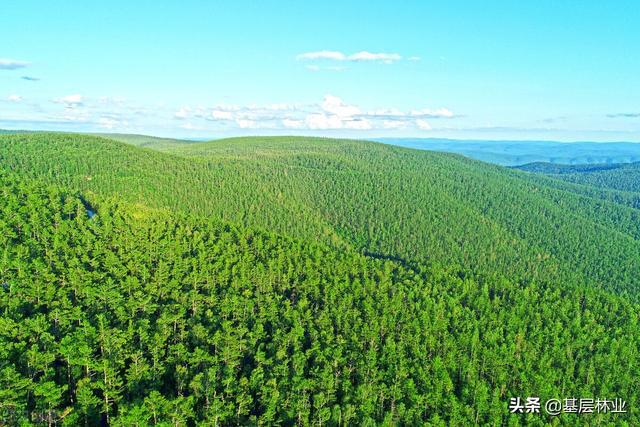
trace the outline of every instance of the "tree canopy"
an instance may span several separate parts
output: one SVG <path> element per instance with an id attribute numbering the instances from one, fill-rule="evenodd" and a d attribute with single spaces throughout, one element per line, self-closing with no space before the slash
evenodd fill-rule
<path id="1" fill-rule="evenodd" d="M 452 155 L 422 152 L 362 142 L 323 139 L 269 138 L 182 144 L 161 140 L 162 152 L 85 135 L 33 134 L 0 136 L 0 423 L 14 425 L 452 425 L 639 424 L 640 378 L 637 374 L 640 345 L 638 283 L 640 223 L 635 209 L 609 190 L 489 165 Z M 530 396 L 550 398 L 624 398 L 630 407 L 624 414 L 509 414 L 509 399 Z"/>
<path id="2" fill-rule="evenodd" d="M 618 395 L 638 401 L 638 307 L 622 297 L 591 289 L 567 289 L 536 283 L 514 283 L 505 278 L 471 279 L 442 267 L 411 266 L 244 228 L 129 205 L 110 199 L 101 201 L 96 215 L 89 219 L 85 200 L 60 189 L 30 184 L 3 173 L 0 232 L 2 288 L 0 331 L 2 410 L 4 417 L 38 414 L 43 420 L 57 419 L 69 424 L 109 422 L 114 425 L 209 422 L 225 424 L 283 423 L 292 424 L 406 423 L 497 423 L 506 417 L 506 402 L 510 396 Z"/>

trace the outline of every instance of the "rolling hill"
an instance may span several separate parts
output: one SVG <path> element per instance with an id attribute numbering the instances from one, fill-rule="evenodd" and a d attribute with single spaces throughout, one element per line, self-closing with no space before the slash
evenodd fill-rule
<path id="1" fill-rule="evenodd" d="M 571 165 L 557 165 L 546 163 L 538 163 L 528 164 L 517 167 L 518 169 L 547 175 L 559 179 L 579 184 L 611 190 L 616 190 L 625 192 L 640 193 L 640 162 L 633 163 L 610 164 L 590 164 L 577 166 Z"/>
<path id="2" fill-rule="evenodd" d="M 0 136 L 0 164 L 18 174 L 61 184 L 87 195 L 117 195 L 128 202 L 193 214 L 327 244 L 337 248 L 350 248 L 375 257 L 395 259 L 408 264 L 415 262 L 452 266 L 465 274 L 502 275 L 518 280 L 603 288 L 637 299 L 640 270 L 640 210 L 581 190 L 582 186 L 495 166 L 450 154 L 414 150 L 363 141 L 287 137 L 241 138 L 200 143 L 158 145 L 156 151 L 127 145 L 103 138 L 80 135 L 34 134 Z"/>
<path id="3" fill-rule="evenodd" d="M 195 215 L 131 204 L 115 196 L 88 195 L 0 170 L 0 402 L 0 417 L 9 424 L 120 425 L 191 425 L 209 423 L 226 425 L 415 424 L 445 425 L 504 424 L 512 422 L 506 403 L 515 396 L 611 398 L 621 396 L 629 403 L 640 400 L 638 377 L 640 334 L 638 305 L 618 295 L 592 288 L 514 281 L 494 275 L 478 281 L 450 268 L 416 265 L 368 256 L 348 248 L 338 248 L 211 220 Z M 577 425 L 583 419 L 574 414 L 525 414 L 518 421 L 535 424 L 558 422 Z M 640 418 L 634 406 L 626 414 L 589 414 L 593 424 L 637 424 Z M 94 202 L 97 215 L 88 215 L 88 199 Z M 89 143 L 100 144 L 104 141 L 88 138 Z"/>
<path id="4" fill-rule="evenodd" d="M 94 135 L 126 143 L 134 146 L 157 149 L 165 149 L 182 146 L 182 145 L 191 143 L 192 141 L 178 139 L 158 137 L 145 135 L 133 134 L 105 133 L 92 134 Z"/>

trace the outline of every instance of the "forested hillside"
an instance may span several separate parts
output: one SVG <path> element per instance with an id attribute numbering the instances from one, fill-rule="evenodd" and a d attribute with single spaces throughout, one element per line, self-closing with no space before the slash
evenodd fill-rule
<path id="1" fill-rule="evenodd" d="M 624 164 L 615 163 L 611 164 L 579 164 L 575 165 L 565 164 L 559 164 L 543 162 L 535 162 L 517 166 L 513 168 L 529 172 L 542 173 L 552 175 L 591 172 L 601 171 L 617 169 L 623 166 Z"/>
<path id="2" fill-rule="evenodd" d="M 321 242 L 338 248 L 347 247 L 374 256 L 454 266 L 468 274 L 498 274 L 521 280 L 545 281 L 567 285 L 603 287 L 636 299 L 640 266 L 640 211 L 611 197 L 589 194 L 571 184 L 470 160 L 456 155 L 406 149 L 369 142 L 315 138 L 249 138 L 162 146 L 163 152 L 143 149 L 96 137 L 80 135 L 38 134 L 0 137 L 0 162 L 18 173 L 69 186 L 90 198 L 92 193 L 118 195 L 128 202 L 198 215 Z"/>
<path id="3" fill-rule="evenodd" d="M 640 161 L 635 163 L 604 165 L 600 164 L 584 165 L 555 165 L 546 163 L 528 164 L 517 168 L 530 172 L 545 174 L 552 177 L 570 182 L 607 189 L 628 192 L 640 193 Z"/>
<path id="4" fill-rule="evenodd" d="M 94 134 L 98 136 L 111 139 L 133 145 L 141 147 L 157 149 L 166 149 L 194 142 L 185 140 L 168 138 L 149 136 L 145 135 L 131 134 L 104 133 L 102 134 Z"/>
<path id="5" fill-rule="evenodd" d="M 510 396 L 624 398 L 630 405 L 626 414 L 562 414 L 562 424 L 638 425 L 640 418 L 634 403 L 640 400 L 638 305 L 606 291 L 530 281 L 524 283 L 495 275 L 470 278 L 452 268 L 412 265 L 366 256 L 348 248 L 341 249 L 223 223 L 195 215 L 137 205 L 112 197 L 77 194 L 74 190 L 49 186 L 0 170 L 0 394 L 0 418 L 11 424 L 33 423 L 75 425 L 191 425 L 206 420 L 209 424 L 366 425 L 379 424 L 488 425 L 542 424 L 554 421 L 543 414 L 507 414 Z"/>

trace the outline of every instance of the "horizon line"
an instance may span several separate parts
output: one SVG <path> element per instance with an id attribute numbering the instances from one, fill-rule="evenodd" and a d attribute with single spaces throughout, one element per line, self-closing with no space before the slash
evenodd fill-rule
<path id="1" fill-rule="evenodd" d="M 432 136 L 428 137 L 420 136 L 370 136 L 364 137 L 342 136 L 340 135 L 332 136 L 320 134 L 258 134 L 254 133 L 234 135 L 218 136 L 170 136 L 148 133 L 135 133 L 119 131 L 82 131 L 62 130 L 40 129 L 14 129 L 0 128 L 0 135 L 3 133 L 61 133 L 87 135 L 121 135 L 142 136 L 165 139 L 202 142 L 233 138 L 264 137 L 302 137 L 336 139 L 341 139 L 378 142 L 386 140 L 399 140 L 444 141 L 475 142 L 479 143 L 486 142 L 544 143 L 559 143 L 563 144 L 580 143 L 605 144 L 640 144 L 640 140 L 611 140 L 601 141 L 581 139 L 566 140 L 556 139 L 530 139 L 496 138 L 489 139 L 477 138 L 457 138 Z"/>

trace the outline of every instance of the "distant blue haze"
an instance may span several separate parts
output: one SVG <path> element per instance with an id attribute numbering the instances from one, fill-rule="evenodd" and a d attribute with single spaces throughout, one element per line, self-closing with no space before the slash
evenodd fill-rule
<path id="1" fill-rule="evenodd" d="M 547 162 L 559 164 L 606 164 L 636 162 L 640 161 L 640 144 L 625 142 L 598 143 L 590 142 L 576 142 L 570 143 L 542 141 L 502 141 L 468 140 L 397 138 L 381 138 L 376 141 L 409 148 L 457 153 L 475 159 L 507 166 L 514 166 L 537 162 Z"/>

